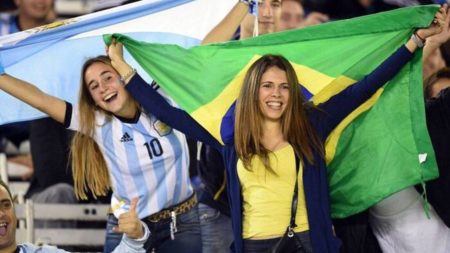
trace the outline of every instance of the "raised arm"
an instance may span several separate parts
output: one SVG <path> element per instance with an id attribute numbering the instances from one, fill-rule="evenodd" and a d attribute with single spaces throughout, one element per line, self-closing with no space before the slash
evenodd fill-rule
<path id="1" fill-rule="evenodd" d="M 22 80 L 16 78 L 5 73 L 1 61 L 0 63 L 0 89 L 48 115 L 57 121 L 63 123 L 65 115 L 66 105 L 65 101 L 55 97 L 47 94 L 42 91 L 35 86 Z"/>
<path id="2" fill-rule="evenodd" d="M 439 47 L 450 39 L 450 15 L 448 15 L 448 8 L 446 8 L 446 17 L 443 24 L 442 25 L 442 31 L 439 33 L 432 36 L 426 39 L 426 41 L 423 52 L 423 61 L 425 61 L 429 56 L 433 54 L 433 52 L 439 48 Z"/>
<path id="3" fill-rule="evenodd" d="M 188 114 L 184 111 L 171 105 L 154 89 L 149 85 L 138 75 L 127 77 L 125 81 L 126 88 L 130 93 L 144 108 L 148 112 L 152 114 L 157 118 L 172 127 L 184 133 L 191 138 L 208 144 L 215 148 L 220 149 L 221 147 L 220 143 Z M 124 61 L 122 52 L 123 48 L 122 44 L 113 42 L 109 47 L 108 52 L 113 66 L 121 76 L 125 76 L 129 73 L 133 72 L 131 67 Z"/>
<path id="4" fill-rule="evenodd" d="M 231 10 L 224 19 L 209 32 L 205 37 L 202 42 L 202 44 L 207 44 L 212 43 L 223 42 L 228 41 L 232 39 L 234 34 L 239 26 L 246 16 L 249 10 L 249 5 L 243 2 L 244 1 L 239 1 Z"/>
<path id="5" fill-rule="evenodd" d="M 436 15 L 435 21 L 428 28 L 418 29 L 415 33 L 415 38 L 412 37 L 405 45 L 401 47 L 372 72 L 368 75 L 358 82 L 348 87 L 338 94 L 333 97 L 325 103 L 319 105 L 319 107 L 325 111 L 328 118 L 328 126 L 330 131 L 352 111 L 369 98 L 382 86 L 388 81 L 394 77 L 413 56 L 419 45 L 423 47 L 424 40 L 429 37 L 440 32 L 444 22 L 447 17 L 447 7 L 445 4 Z"/>
<path id="6" fill-rule="evenodd" d="M 169 104 L 158 92 L 149 85 L 139 76 L 135 75 L 130 81 L 126 88 L 131 94 L 144 108 L 144 109 L 152 114 L 157 118 L 174 128 L 184 133 L 191 138 L 208 144 L 219 150 L 221 145 L 220 145 L 210 133 L 209 133 L 186 112 Z"/>

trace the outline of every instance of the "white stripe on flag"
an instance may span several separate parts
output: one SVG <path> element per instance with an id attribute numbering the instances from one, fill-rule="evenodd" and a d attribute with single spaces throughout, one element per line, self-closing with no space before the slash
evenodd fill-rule
<path id="1" fill-rule="evenodd" d="M 198 44 L 208 31 L 222 19 L 235 3 L 228 0 L 165 0 L 161 1 L 147 0 L 75 18 L 76 22 L 32 34 L 28 31 L 0 37 L 0 43 L 5 45 L 0 48 L 0 54 L 7 73 L 34 84 L 47 93 L 66 100 L 72 103 L 76 103 L 80 79 L 81 66 L 86 59 L 105 53 L 105 47 L 101 35 L 107 33 L 123 33 L 137 39 L 151 42 L 170 43 L 188 47 Z M 43 116 L 43 114 L 8 95 L 0 91 L 0 124 L 37 118 Z M 125 58 L 150 82 L 150 78 L 140 69 L 137 63 L 125 53 Z"/>

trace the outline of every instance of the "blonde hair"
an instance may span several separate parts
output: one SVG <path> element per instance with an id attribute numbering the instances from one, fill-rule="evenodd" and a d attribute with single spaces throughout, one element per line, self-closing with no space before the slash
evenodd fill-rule
<path id="1" fill-rule="evenodd" d="M 84 76 L 88 67 L 95 63 L 100 62 L 112 66 L 109 58 L 105 56 L 99 56 L 94 58 L 87 60 L 82 67 L 78 106 L 79 110 L 80 131 L 76 133 L 72 141 L 71 150 L 71 160 L 74 183 L 74 188 L 77 198 L 82 199 L 87 199 L 86 191 L 90 190 L 95 199 L 98 196 L 105 196 L 111 188 L 111 181 L 106 162 L 97 144 L 93 138 L 95 131 L 96 124 L 95 119 L 96 105 L 88 90 Z M 111 115 L 111 113 L 98 109 L 107 115 Z"/>
<path id="2" fill-rule="evenodd" d="M 237 153 L 243 164 L 246 169 L 250 170 L 251 166 L 251 159 L 255 155 L 260 158 L 266 169 L 273 172 L 269 162 L 269 154 L 271 151 L 264 147 L 261 141 L 263 134 L 263 116 L 261 112 L 258 95 L 262 75 L 271 67 L 277 67 L 286 72 L 289 88 L 289 99 L 286 110 L 281 119 L 281 126 L 284 139 L 288 141 L 293 148 L 296 154 L 302 161 L 305 160 L 311 164 L 314 164 L 314 152 L 319 153 L 323 158 L 323 145 L 316 132 L 311 125 L 307 117 L 307 111 L 313 109 L 313 105 L 306 100 L 302 94 L 296 74 L 292 66 L 284 57 L 276 55 L 265 55 L 259 59 L 250 67 L 245 76 L 243 85 L 236 103 L 235 135 L 234 140 Z"/>

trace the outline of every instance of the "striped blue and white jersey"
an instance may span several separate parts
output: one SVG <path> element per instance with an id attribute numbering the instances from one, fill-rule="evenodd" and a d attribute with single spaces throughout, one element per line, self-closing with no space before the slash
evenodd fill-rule
<path id="1" fill-rule="evenodd" d="M 1 24 L 0 29 L 0 36 L 1 36 L 14 33 L 20 31 L 18 26 L 17 23 L 16 15 L 14 15 L 7 13 L 4 13 L 0 14 L 0 20 Z"/>
<path id="2" fill-rule="evenodd" d="M 170 127 L 147 112 L 141 111 L 137 122 L 132 123 L 122 121 L 116 117 L 109 117 L 101 113 L 96 113 L 96 127 L 94 137 L 107 163 L 112 183 L 113 192 L 112 207 L 115 212 L 116 216 L 124 211 L 128 210 L 130 200 L 135 197 L 139 198 L 137 210 L 139 218 L 143 218 L 170 206 L 180 203 L 190 197 L 193 193 L 189 175 L 189 152 L 184 134 Z M 80 130 L 78 106 L 73 106 L 69 128 L 73 130 Z M 126 203 L 120 206 L 116 203 Z"/>

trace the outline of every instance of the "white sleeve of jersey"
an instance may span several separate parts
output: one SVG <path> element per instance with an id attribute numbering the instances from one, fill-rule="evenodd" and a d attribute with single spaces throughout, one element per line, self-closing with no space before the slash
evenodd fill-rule
<path id="1" fill-rule="evenodd" d="M 80 113 L 78 105 L 73 105 L 72 107 L 72 111 L 70 121 L 70 125 L 69 123 L 68 129 L 76 131 L 81 132 L 80 119 Z M 95 112 L 95 117 L 96 125 L 101 125 L 104 123 L 106 119 L 105 115 L 101 114 L 102 113 Z"/>
<path id="2" fill-rule="evenodd" d="M 79 116 L 79 114 L 78 105 L 73 105 L 72 107 L 72 111 L 71 115 L 70 122 L 68 129 L 76 131 L 80 131 Z"/>

